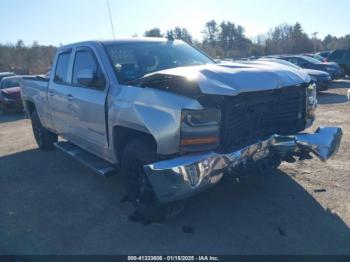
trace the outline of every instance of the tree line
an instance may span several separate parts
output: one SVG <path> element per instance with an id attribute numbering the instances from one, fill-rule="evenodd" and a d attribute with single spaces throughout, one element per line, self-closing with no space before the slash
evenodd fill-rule
<path id="1" fill-rule="evenodd" d="M 27 47 L 21 39 L 15 44 L 10 44 L 0 45 L 0 72 L 6 71 L 10 71 L 19 74 L 41 74 L 45 73 L 49 70 L 52 63 L 52 60 L 56 51 L 56 47 L 52 46 L 44 46 L 40 45 L 36 42 L 32 42 L 34 43 Z"/>
<path id="2" fill-rule="evenodd" d="M 245 30 L 243 26 L 230 21 L 223 21 L 219 23 L 214 19 L 205 23 L 202 33 L 204 38 L 200 41 L 194 39 L 192 35 L 186 28 L 176 27 L 163 32 L 158 28 L 153 28 L 144 32 L 144 37 L 164 37 L 170 40 L 176 39 L 180 39 L 202 50 L 214 58 L 242 58 L 254 56 L 257 57 L 266 55 L 283 54 L 292 54 L 312 52 L 350 47 L 350 34 L 340 37 L 336 37 L 329 34 L 322 39 L 317 37 L 318 33 L 316 32 L 310 35 L 304 32 L 301 24 L 297 22 L 294 25 L 284 24 L 277 26 L 265 34 L 257 36 L 254 40 L 250 39 L 245 35 Z M 45 73 L 49 70 L 57 47 L 40 45 L 36 42 L 30 45 L 25 45 L 23 41 L 19 40 L 16 44 L 0 44 L 0 72 L 5 71 L 13 71 L 19 74 L 40 74 Z"/>
<path id="3" fill-rule="evenodd" d="M 229 21 L 223 21 L 219 24 L 216 20 L 212 20 L 205 23 L 202 33 L 204 37 L 202 41 L 193 40 L 192 36 L 186 28 L 175 27 L 163 34 L 159 28 L 155 28 L 145 31 L 144 37 L 166 37 L 169 39 L 181 39 L 203 50 L 214 58 L 244 58 L 253 56 L 257 57 L 266 55 L 283 54 L 294 54 L 316 52 L 326 50 L 332 50 L 342 48 L 350 48 L 350 34 L 338 38 L 329 34 L 322 39 L 317 37 L 318 33 L 316 32 L 310 35 L 304 32 L 302 25 L 298 22 L 293 25 L 283 24 L 271 29 L 268 33 L 257 36 L 254 40 L 250 39 L 246 36 L 244 27 Z"/>

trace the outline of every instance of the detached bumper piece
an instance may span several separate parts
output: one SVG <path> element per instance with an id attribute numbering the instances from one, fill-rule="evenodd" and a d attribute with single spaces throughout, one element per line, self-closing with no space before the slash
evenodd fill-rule
<path id="1" fill-rule="evenodd" d="M 278 154 L 281 160 L 288 159 L 294 156 L 307 159 L 311 153 L 317 157 L 322 161 L 325 161 L 337 153 L 341 142 L 342 134 L 341 128 L 333 127 L 326 127 L 322 128 L 318 128 L 314 134 L 308 134 L 304 133 L 291 136 L 286 136 L 274 135 L 265 140 L 228 154 L 220 154 L 213 152 L 209 152 L 198 154 L 194 154 L 158 162 L 144 166 L 147 175 L 160 202 L 167 202 L 179 200 L 189 197 L 218 183 L 221 179 L 226 171 L 233 168 L 238 165 L 252 160 L 257 161 L 274 154 Z"/>

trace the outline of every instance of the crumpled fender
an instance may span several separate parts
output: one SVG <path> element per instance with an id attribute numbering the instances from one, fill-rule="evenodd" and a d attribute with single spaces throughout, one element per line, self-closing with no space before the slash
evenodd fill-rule
<path id="1" fill-rule="evenodd" d="M 130 87 L 123 96 L 124 100 L 120 100 L 116 97 L 110 107 L 110 123 L 114 126 L 121 126 L 137 130 L 142 132 L 151 134 L 157 142 L 157 152 L 160 154 L 167 155 L 177 153 L 180 137 L 181 109 L 185 108 L 190 109 L 201 109 L 203 108 L 197 100 L 176 94 L 160 90 L 149 88 L 140 88 Z"/>

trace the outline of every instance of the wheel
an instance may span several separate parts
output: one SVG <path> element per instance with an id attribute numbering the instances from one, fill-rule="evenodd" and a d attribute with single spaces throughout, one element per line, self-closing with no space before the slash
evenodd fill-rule
<path id="1" fill-rule="evenodd" d="M 161 222 L 177 215 L 183 210 L 184 205 L 184 201 L 173 202 L 164 204 L 159 202 L 145 173 L 143 166 L 156 161 L 156 150 L 154 145 L 146 139 L 136 139 L 129 143 L 126 147 L 122 155 L 121 166 L 125 181 L 128 197 L 135 209 L 135 212 L 145 220 L 153 222 Z"/>
<path id="2" fill-rule="evenodd" d="M 58 141 L 58 136 L 55 134 L 46 129 L 41 123 L 38 115 L 36 111 L 34 111 L 31 115 L 31 117 L 32 127 L 35 139 L 40 149 L 45 150 L 52 150 L 54 147 L 54 143 Z"/>

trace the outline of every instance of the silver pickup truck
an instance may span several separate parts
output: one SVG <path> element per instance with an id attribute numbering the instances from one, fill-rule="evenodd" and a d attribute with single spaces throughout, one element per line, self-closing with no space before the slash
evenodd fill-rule
<path id="1" fill-rule="evenodd" d="M 90 41 L 60 47 L 55 58 L 50 77 L 23 77 L 22 99 L 26 113 L 31 119 L 35 138 L 40 148 L 46 150 L 58 147 L 102 175 L 114 173 L 123 174 L 129 199 L 143 217 L 152 220 L 162 220 L 179 212 L 185 199 L 218 183 L 224 175 L 239 175 L 241 171 L 253 168 L 262 169 L 276 169 L 282 161 L 294 162 L 296 158 L 303 160 L 315 156 L 324 161 L 337 152 L 342 136 L 342 129 L 335 127 L 321 127 L 314 134 L 301 133 L 314 122 L 317 102 L 315 85 L 309 77 L 301 71 L 281 64 L 261 61 L 253 64 L 218 64 L 197 49 L 181 41 L 169 41 L 162 39 L 138 39 L 134 38 L 111 41 Z"/>

